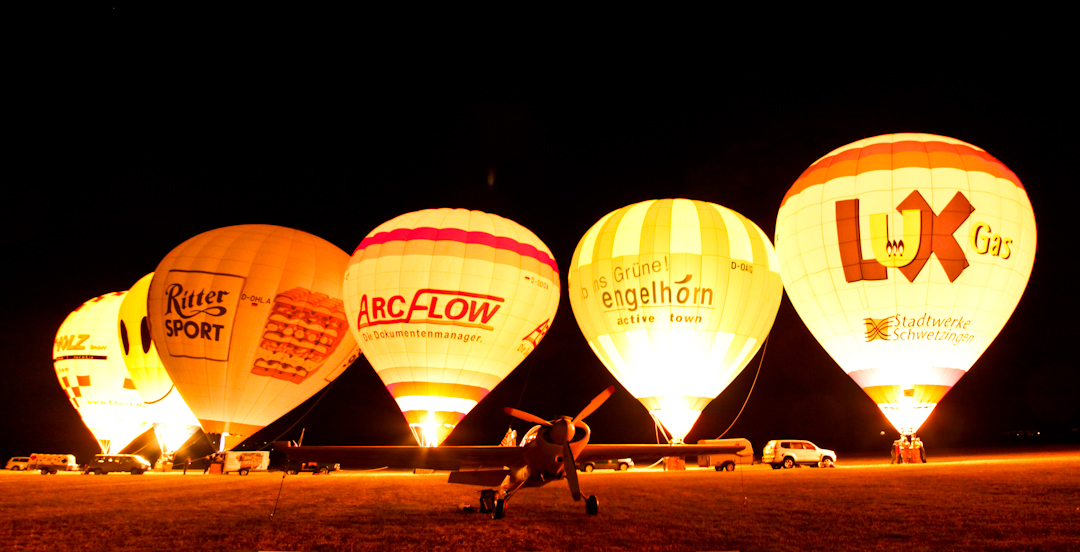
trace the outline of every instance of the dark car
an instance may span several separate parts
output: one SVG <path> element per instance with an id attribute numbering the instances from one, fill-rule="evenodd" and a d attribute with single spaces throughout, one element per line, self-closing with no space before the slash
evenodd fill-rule
<path id="1" fill-rule="evenodd" d="M 621 459 L 606 459 L 587 462 L 579 467 L 579 471 L 591 472 L 597 469 L 611 469 L 619 471 L 625 471 L 635 466 L 632 458 L 623 458 Z"/>
<path id="2" fill-rule="evenodd" d="M 321 474 L 327 474 L 331 472 L 340 470 L 340 464 L 336 463 L 314 462 L 303 462 L 289 461 L 286 465 L 285 472 L 290 475 L 294 475 L 303 472 L 311 472 Z"/>
<path id="3" fill-rule="evenodd" d="M 105 475 L 112 472 L 127 472 L 133 475 L 140 475 L 151 469 L 149 462 L 140 456 L 129 454 L 121 454 L 119 455 L 96 455 L 93 460 L 84 467 L 83 474 L 88 474 Z"/>

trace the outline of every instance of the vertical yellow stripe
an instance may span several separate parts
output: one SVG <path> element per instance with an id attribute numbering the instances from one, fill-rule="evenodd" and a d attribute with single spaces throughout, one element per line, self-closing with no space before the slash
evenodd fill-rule
<path id="1" fill-rule="evenodd" d="M 627 209 L 616 231 L 613 246 L 611 257 L 615 258 L 627 255 L 638 255 L 640 250 L 640 239 L 643 222 L 646 214 L 655 200 L 651 200 L 636 204 Z"/>
<path id="2" fill-rule="evenodd" d="M 610 359 L 616 370 L 616 374 L 627 375 L 627 366 L 619 353 L 618 349 L 611 338 L 609 334 L 604 334 L 597 337 L 597 340 L 608 358 Z"/>
<path id="3" fill-rule="evenodd" d="M 702 250 L 701 233 L 701 227 L 696 206 L 692 201 L 684 199 L 675 199 L 672 205 L 670 225 L 671 230 L 669 252 L 673 254 L 686 253 L 700 255 Z"/>
<path id="4" fill-rule="evenodd" d="M 753 261 L 753 250 L 748 233 L 741 218 L 733 212 L 721 206 L 713 204 L 720 214 L 724 222 L 726 232 L 728 236 L 729 254 L 731 259 L 736 259 Z"/>
<path id="5" fill-rule="evenodd" d="M 755 224 L 753 226 L 763 243 L 764 248 L 766 251 L 766 259 L 755 259 L 753 260 L 755 264 L 765 264 L 770 271 L 779 273 L 779 265 L 775 250 L 771 242 L 765 233 Z"/>
<path id="6" fill-rule="evenodd" d="M 583 239 L 581 249 L 576 266 L 579 268 L 591 263 L 597 238 L 607 221 L 616 212 L 613 211 L 602 218 L 589 230 Z"/>

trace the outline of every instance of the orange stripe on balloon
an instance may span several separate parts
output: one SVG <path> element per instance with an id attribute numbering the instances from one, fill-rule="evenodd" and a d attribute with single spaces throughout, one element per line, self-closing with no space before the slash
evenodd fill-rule
<path id="1" fill-rule="evenodd" d="M 442 397 L 448 397 L 471 400 L 479 402 L 488 394 L 490 390 L 475 386 L 461 384 L 417 381 L 391 383 L 386 386 L 389 392 L 395 397 L 416 395 Z"/>
<path id="2" fill-rule="evenodd" d="M 1013 182 L 1018 188 L 1025 189 L 1014 172 L 988 153 L 970 146 L 937 141 L 902 141 L 893 143 L 879 143 L 860 148 L 852 148 L 821 159 L 804 171 L 784 197 L 781 206 L 790 198 L 813 186 L 837 178 L 856 175 L 876 170 L 894 170 L 904 168 L 953 168 L 966 171 L 982 172 Z"/>
<path id="3" fill-rule="evenodd" d="M 410 424 L 417 424 L 422 425 L 432 421 L 436 424 L 441 425 L 445 424 L 455 426 L 465 417 L 464 413 L 444 411 L 408 410 L 410 411 L 403 411 L 403 415 Z M 439 440 L 440 443 L 451 432 L 448 430 L 440 431 Z"/>
<path id="4" fill-rule="evenodd" d="M 904 397 L 904 387 L 900 385 L 881 385 L 864 387 L 863 391 L 877 404 L 900 404 Z M 911 401 L 915 404 L 938 403 L 951 389 L 952 385 L 914 385 L 914 394 Z"/>

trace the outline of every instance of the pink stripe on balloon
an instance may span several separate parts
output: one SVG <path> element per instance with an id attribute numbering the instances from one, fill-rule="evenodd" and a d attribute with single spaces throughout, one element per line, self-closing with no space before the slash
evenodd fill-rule
<path id="1" fill-rule="evenodd" d="M 496 249 L 514 252 L 526 257 L 533 258 L 550 267 L 558 274 L 557 262 L 547 253 L 529 244 L 519 242 L 511 238 L 497 236 L 484 232 L 473 232 L 455 228 L 444 228 L 420 227 L 411 229 L 405 228 L 400 228 L 387 232 L 381 232 L 367 237 L 354 249 L 354 254 L 369 246 L 383 244 L 396 241 L 428 240 L 435 241 L 453 241 L 466 244 L 478 244 L 487 245 Z"/>

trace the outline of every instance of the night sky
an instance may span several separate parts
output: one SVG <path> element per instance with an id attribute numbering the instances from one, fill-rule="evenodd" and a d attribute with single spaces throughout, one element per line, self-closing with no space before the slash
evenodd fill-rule
<path id="1" fill-rule="evenodd" d="M 654 426 L 644 408 L 607 372 L 579 332 L 566 295 L 566 269 L 577 242 L 592 224 L 613 209 L 650 198 L 683 197 L 718 203 L 743 214 L 772 236 L 781 199 L 801 172 L 826 153 L 858 139 L 895 132 L 924 132 L 955 137 L 985 149 L 1017 173 L 1031 198 L 1038 227 L 1038 252 L 1028 288 L 1003 332 L 938 407 L 920 432 L 929 449 L 1080 443 L 1080 379 L 1070 330 L 1077 304 L 1070 263 L 1076 244 L 1075 102 L 1064 78 L 1016 63 L 966 59 L 962 70 L 899 78 L 895 74 L 825 78 L 816 65 L 680 68 L 577 58 L 571 68 L 534 54 L 522 63 L 509 54 L 473 60 L 467 56 L 389 60 L 366 48 L 354 55 L 325 55 L 328 45 L 256 47 L 236 42 L 219 47 L 117 48 L 74 80 L 55 78 L 82 91 L 70 98 L 56 88 L 26 93 L 34 120 L 10 155 L 16 166 L 3 220 L 6 283 L 1 332 L 5 384 L 0 387 L 0 456 L 72 452 L 85 462 L 97 446 L 57 383 L 49 349 L 64 317 L 88 298 L 129 288 L 175 246 L 202 231 L 235 224 L 274 224 L 310 231 L 350 253 L 371 229 L 396 215 L 425 208 L 452 207 L 489 211 L 527 226 L 550 247 L 561 269 L 563 298 L 551 330 L 537 349 L 461 423 L 447 444 L 496 444 L 508 426 L 529 428 L 501 412 L 508 405 L 548 418 L 574 414 L 606 386 L 616 384 L 616 394 L 589 419 L 595 442 L 655 442 Z M 808 438 L 829 449 L 886 453 L 896 433 L 874 404 L 821 348 L 784 297 L 747 407 L 726 436 L 749 438 L 757 449 L 776 437 Z M 306 427 L 305 444 L 412 444 L 406 422 L 363 357 L 326 391 L 259 434 L 256 441 L 295 437 Z M 734 421 L 755 379 L 762 352 L 705 411 L 686 442 L 718 435 Z"/>

